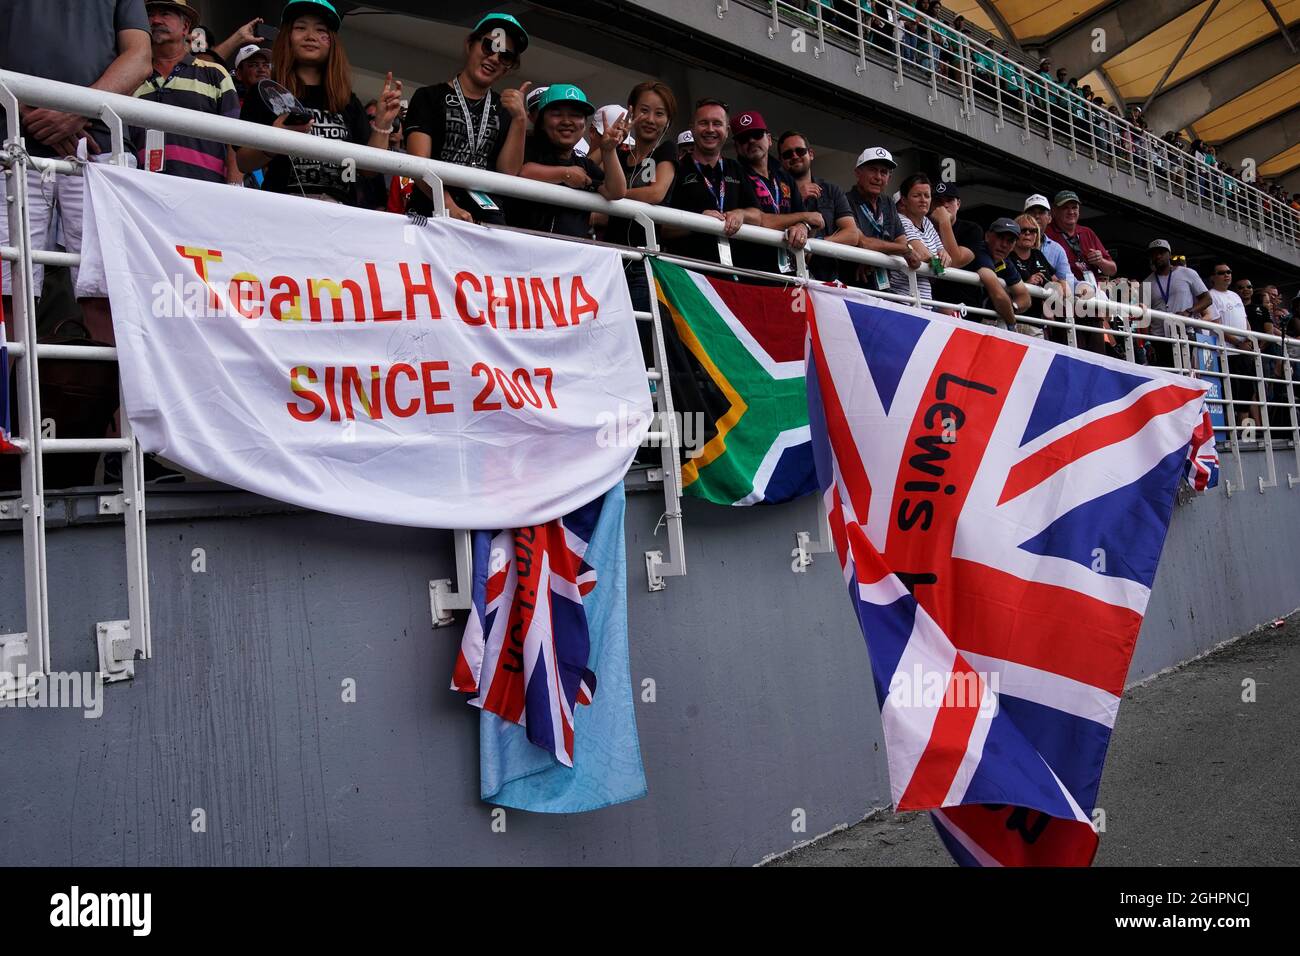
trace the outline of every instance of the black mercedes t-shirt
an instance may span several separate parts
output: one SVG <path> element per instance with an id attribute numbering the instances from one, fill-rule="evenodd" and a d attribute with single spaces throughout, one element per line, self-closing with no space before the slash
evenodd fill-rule
<path id="1" fill-rule="evenodd" d="M 267 168 L 262 188 L 273 192 L 311 196 L 324 195 L 348 205 L 356 205 L 355 177 L 360 174 L 355 170 L 345 173 L 344 165 L 301 157 L 291 157 L 281 154 L 273 157 Z M 370 126 L 364 108 L 354 93 L 342 111 L 329 111 L 324 86 L 306 86 L 299 99 L 312 115 L 311 134 L 323 138 L 363 145 L 370 139 Z M 243 120 L 271 125 L 276 119 L 259 95 L 254 93 L 245 97 L 240 116 Z"/>
<path id="2" fill-rule="evenodd" d="M 981 306 L 985 300 L 984 292 L 980 286 L 960 284 L 949 280 L 937 279 L 939 285 L 932 286 L 935 298 L 944 301 L 975 307 Z M 984 230 L 977 222 L 960 218 L 953 222 L 953 231 L 957 244 L 970 249 L 974 252 L 985 245 Z M 973 263 L 962 268 L 973 271 L 976 267 Z"/>
<path id="3" fill-rule="evenodd" d="M 1029 285 L 1029 278 L 1036 273 L 1041 273 L 1045 283 L 1054 277 L 1054 271 L 1040 249 L 1032 248 L 1025 259 L 1020 259 L 1015 249 L 1008 257 L 1007 262 L 1014 266 L 1022 280 Z M 1022 314 L 1038 318 L 1043 318 L 1043 301 L 1036 298 L 1031 298 L 1031 308 Z"/>
<path id="4" fill-rule="evenodd" d="M 405 119 L 404 135 L 419 132 L 431 138 L 431 159 L 494 171 L 512 121 L 511 115 L 501 107 L 500 95 L 492 92 L 486 134 L 481 133 L 486 96 L 476 99 L 465 97 L 465 104 L 473 124 L 475 137 L 484 136 L 482 148 L 477 150 L 471 140 L 464 110 L 454 88 L 447 82 L 419 89 L 411 99 Z M 409 210 L 429 216 L 434 211 L 431 199 L 418 187 L 412 191 Z M 448 191 L 459 206 L 477 217 L 481 210 L 464 189 L 448 187 Z"/>
<path id="5" fill-rule="evenodd" d="M 507 208 L 507 221 L 509 225 L 548 233 L 578 237 L 588 237 L 589 231 L 590 211 L 556 205 L 513 199 Z M 604 180 L 604 172 L 587 157 L 571 153 L 566 157 L 561 157 L 549 141 L 538 135 L 531 135 L 525 146 L 525 163 L 534 163 L 547 166 L 576 166 L 582 168 L 592 180 L 585 191 L 596 191 Z"/>
<path id="6" fill-rule="evenodd" d="M 670 205 L 674 208 L 697 213 L 712 209 L 721 212 L 742 208 L 742 169 L 737 161 L 722 156 L 712 167 L 698 163 L 691 153 L 679 161 Z M 686 236 L 669 241 L 666 245 L 675 254 L 710 262 L 719 262 L 716 236 L 692 231 Z"/>
<path id="7" fill-rule="evenodd" d="M 740 208 L 756 208 L 765 213 L 782 215 L 805 211 L 804 202 L 795 182 L 785 171 L 769 164 L 766 178 L 750 167 L 743 167 Z M 732 240 L 732 262 L 738 267 L 777 273 L 794 273 L 794 256 L 789 250 L 748 242 Z"/>
<path id="8" fill-rule="evenodd" d="M 657 147 L 648 158 L 648 162 L 633 164 L 631 149 L 624 146 L 618 147 L 618 155 L 625 175 L 628 190 L 652 185 L 658 173 L 658 167 L 661 162 L 677 163 L 674 143 L 666 142 Z M 644 229 L 630 219 L 611 216 L 605 234 L 605 240 L 612 243 L 639 247 L 645 244 Z M 671 205 L 674 182 L 660 204 Z"/>

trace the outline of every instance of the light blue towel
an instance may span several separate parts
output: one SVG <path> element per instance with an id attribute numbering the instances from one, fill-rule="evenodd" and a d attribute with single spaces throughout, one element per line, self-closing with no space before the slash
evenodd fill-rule
<path id="1" fill-rule="evenodd" d="M 549 753 L 527 741 L 525 729 L 484 710 L 480 718 L 480 770 L 482 799 L 499 805 L 538 812 L 571 813 L 592 810 L 645 796 L 647 789 L 637 733 L 628 648 L 626 556 L 624 526 L 625 498 L 621 480 L 606 495 L 601 515 L 584 558 L 597 572 L 597 587 L 583 600 L 588 619 L 591 647 L 589 668 L 596 673 L 597 689 L 592 705 L 577 707 L 574 719 L 574 767 L 566 768 Z"/>

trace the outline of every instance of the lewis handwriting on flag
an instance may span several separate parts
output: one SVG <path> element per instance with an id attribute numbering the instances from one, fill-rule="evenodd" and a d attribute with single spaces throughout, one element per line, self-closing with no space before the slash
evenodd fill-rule
<path id="1" fill-rule="evenodd" d="M 813 288 L 810 299 L 807 382 L 813 449 L 835 545 L 867 645 L 886 741 L 893 799 L 899 810 L 929 810 L 946 848 L 963 865 L 1089 865 L 1099 842 L 1091 821 L 1108 743 L 1194 431 L 1203 420 L 1204 383 L 894 304 L 857 301 L 844 291 Z"/>

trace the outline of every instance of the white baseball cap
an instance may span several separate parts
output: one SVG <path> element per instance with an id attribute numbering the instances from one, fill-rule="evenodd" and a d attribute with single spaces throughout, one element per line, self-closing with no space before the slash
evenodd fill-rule
<path id="1" fill-rule="evenodd" d="M 234 63 L 235 69 L 238 69 L 241 64 L 253 56 L 260 54 L 265 55 L 269 61 L 271 57 L 271 51 L 256 44 L 249 44 L 240 48 L 236 56 Z"/>
<path id="2" fill-rule="evenodd" d="M 1026 198 L 1024 205 L 1023 210 L 1027 211 L 1032 208 L 1039 207 L 1051 210 L 1051 204 L 1045 195 L 1039 194 L 1033 194 Z"/>
<path id="3" fill-rule="evenodd" d="M 896 168 L 897 164 L 888 150 L 882 147 L 869 147 L 862 152 L 857 159 L 855 167 L 860 167 L 869 163 L 878 162 L 886 164 L 891 168 Z"/>
<path id="4" fill-rule="evenodd" d="M 694 139 L 692 130 L 687 129 L 680 133 L 677 138 L 676 142 L 679 147 L 687 145 L 693 145 Z"/>
<path id="5" fill-rule="evenodd" d="M 595 112 L 593 120 L 596 130 L 601 134 L 605 133 L 606 125 L 616 122 L 621 116 L 627 112 L 627 108 L 616 104 L 610 104 L 600 108 Z M 635 137 L 629 132 L 624 141 L 624 145 L 635 146 Z"/>

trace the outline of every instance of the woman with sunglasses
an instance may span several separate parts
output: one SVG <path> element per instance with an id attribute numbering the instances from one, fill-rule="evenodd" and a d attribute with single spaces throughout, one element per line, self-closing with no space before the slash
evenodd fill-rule
<path id="1" fill-rule="evenodd" d="M 1023 281 L 1029 285 L 1052 290 L 1062 297 L 1065 293 L 1064 285 L 1054 278 L 1054 270 L 1041 249 L 1041 236 L 1038 218 L 1028 213 L 1023 213 L 1014 220 L 1020 227 L 1020 234 L 1006 261 L 1017 269 Z M 1044 337 L 1044 327 L 1036 324 L 1017 322 L 1016 331 L 1038 338 Z M 1032 297 L 1030 308 L 1023 312 L 1022 316 L 1043 319 L 1043 301 Z"/>
<path id="2" fill-rule="evenodd" d="M 481 19 L 465 41 L 465 64 L 451 81 L 418 90 L 412 99 L 405 120 L 407 154 L 517 176 L 523 164 L 527 120 L 524 101 L 530 82 L 495 95 L 491 87 L 517 68 L 530 39 L 521 24 L 509 14 L 491 13 Z M 483 191 L 445 186 L 443 199 L 449 216 L 465 221 L 503 225 L 505 217 L 493 198 Z M 435 211 L 428 185 L 418 179 L 408 207 L 411 212 L 429 215 Z"/>
<path id="3" fill-rule="evenodd" d="M 281 27 L 272 48 L 272 75 L 275 81 L 289 90 L 311 115 L 301 123 L 289 123 L 292 112 L 274 114 L 257 89 L 248 91 L 239 118 L 336 140 L 388 150 L 390 132 L 400 110 L 401 84 L 389 73 L 377 104 L 375 118 L 371 120 L 352 89 L 351 70 L 339 33 L 341 18 L 329 0 L 291 0 L 284 8 Z M 238 168 L 246 174 L 269 165 L 262 188 L 269 191 L 300 195 L 351 205 L 358 201 L 354 182 L 343 164 L 281 154 L 273 155 L 249 146 L 237 149 Z"/>

